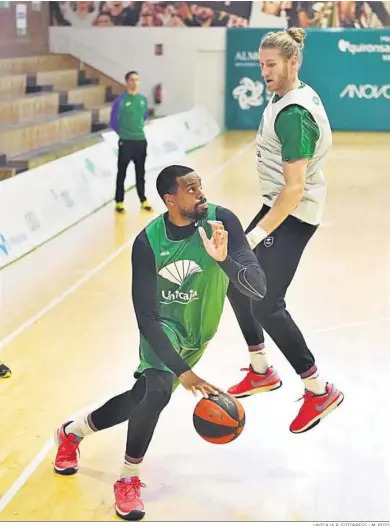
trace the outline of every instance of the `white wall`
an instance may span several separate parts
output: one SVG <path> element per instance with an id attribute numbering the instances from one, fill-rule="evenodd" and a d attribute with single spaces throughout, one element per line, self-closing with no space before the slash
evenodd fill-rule
<path id="1" fill-rule="evenodd" d="M 141 91 L 149 98 L 153 86 L 160 82 L 164 85 L 163 103 L 157 108 L 157 114 L 166 115 L 190 109 L 200 103 L 204 103 L 219 125 L 223 127 L 225 70 L 225 48 L 226 30 L 222 28 L 133 28 L 126 27 L 79 29 L 63 27 L 50 27 L 50 51 L 57 53 L 69 53 L 122 83 L 125 72 L 134 69 L 139 70 L 142 80 Z M 163 44 L 163 56 L 155 56 L 155 44 Z"/>

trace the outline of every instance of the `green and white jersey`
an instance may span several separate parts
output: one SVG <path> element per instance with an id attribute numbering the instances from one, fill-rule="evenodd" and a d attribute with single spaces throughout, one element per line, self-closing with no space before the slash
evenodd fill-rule
<path id="1" fill-rule="evenodd" d="M 159 312 L 164 331 L 174 344 L 175 338 L 181 348 L 198 349 L 204 346 L 216 333 L 222 313 L 229 280 L 216 261 L 208 255 L 203 245 L 198 229 L 189 237 L 183 240 L 175 241 L 168 239 L 162 214 L 145 228 L 150 245 L 155 255 L 159 304 Z M 211 238 L 211 228 L 207 221 L 216 219 L 216 205 L 208 204 L 208 218 L 199 222 Z"/>
<path id="2" fill-rule="evenodd" d="M 302 83 L 300 87 L 289 92 L 280 98 L 275 94 L 268 104 L 263 115 L 256 138 L 257 169 L 261 185 L 264 203 L 269 206 L 273 205 L 285 185 L 283 173 L 283 161 L 305 158 L 310 158 L 307 170 L 303 199 L 291 214 L 301 220 L 310 224 L 317 225 L 321 222 L 324 209 L 326 196 L 326 182 L 322 169 L 332 145 L 332 134 L 328 118 L 319 96 L 310 86 Z M 280 138 L 297 137 L 297 114 L 301 119 L 306 118 L 306 125 L 310 126 L 309 119 L 313 124 L 308 132 L 313 145 L 312 150 L 302 143 L 301 154 L 295 157 L 286 155 Z M 305 136 L 301 133 L 298 140 L 305 141 Z"/>

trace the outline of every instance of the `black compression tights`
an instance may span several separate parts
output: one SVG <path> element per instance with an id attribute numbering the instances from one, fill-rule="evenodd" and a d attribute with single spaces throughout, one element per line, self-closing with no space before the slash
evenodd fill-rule
<path id="1" fill-rule="evenodd" d="M 132 389 L 113 398 L 89 415 L 88 419 L 91 427 L 97 431 L 109 428 L 128 420 L 128 428 L 126 448 L 126 458 L 141 460 L 144 456 L 147 450 L 162 410 L 166 407 L 171 397 L 173 384 L 175 378 L 173 374 L 148 368 L 136 382 Z"/>

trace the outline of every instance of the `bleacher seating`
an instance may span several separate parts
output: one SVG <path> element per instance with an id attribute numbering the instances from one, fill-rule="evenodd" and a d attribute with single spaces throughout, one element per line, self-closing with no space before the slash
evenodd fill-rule
<path id="1" fill-rule="evenodd" d="M 23 74 L 19 74 L 13 75 L 8 75 L 0 76 L 0 97 L 6 96 L 10 94 L 16 95 L 25 94 L 26 90 L 27 75 Z"/>
<path id="2" fill-rule="evenodd" d="M 0 60 L 0 180 L 10 177 L 22 172 L 96 143 L 102 140 L 98 132 L 108 127 L 111 103 L 115 96 L 123 89 L 121 85 L 87 66 L 80 67 L 79 61 L 71 55 L 52 55 Z"/>
<path id="3" fill-rule="evenodd" d="M 59 70 L 73 68 L 79 69 L 79 62 L 76 58 L 69 55 L 49 54 L 51 55 L 44 55 L 33 57 L 27 57 L 7 59 L 0 59 L 0 76 L 17 74 L 37 74 L 38 72 Z"/>
<path id="4" fill-rule="evenodd" d="M 60 95 L 58 92 L 41 92 L 32 94 L 12 96 L 3 98 L 0 98 L 0 121 L 1 125 L 21 123 L 32 119 L 36 117 L 52 116 L 58 114 Z"/>
<path id="5" fill-rule="evenodd" d="M 63 98 L 62 99 L 63 103 L 76 104 L 83 104 L 85 108 L 90 109 L 96 106 L 101 105 L 106 101 L 106 97 L 107 95 L 105 87 L 100 85 L 90 86 L 86 85 L 75 88 L 62 93 Z"/>
<path id="6" fill-rule="evenodd" d="M 93 121 L 95 123 L 108 123 L 110 119 L 111 108 L 111 104 L 109 102 L 108 104 L 104 104 L 94 107 L 90 108 L 92 109 Z"/>
<path id="7" fill-rule="evenodd" d="M 39 85 L 52 85 L 54 90 L 65 90 L 78 87 L 79 81 L 79 70 L 75 69 L 64 69 L 66 70 L 48 71 L 41 71 L 37 73 L 36 78 L 36 83 Z"/>

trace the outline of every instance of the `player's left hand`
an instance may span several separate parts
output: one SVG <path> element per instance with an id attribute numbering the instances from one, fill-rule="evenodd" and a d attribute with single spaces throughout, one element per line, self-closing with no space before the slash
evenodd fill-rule
<path id="1" fill-rule="evenodd" d="M 226 258 L 228 253 L 228 232 L 224 230 L 224 225 L 218 221 L 208 221 L 212 228 L 212 235 L 210 240 L 205 231 L 202 227 L 199 227 L 199 233 L 203 242 L 205 249 L 210 256 L 214 259 L 219 262 L 223 262 Z"/>

